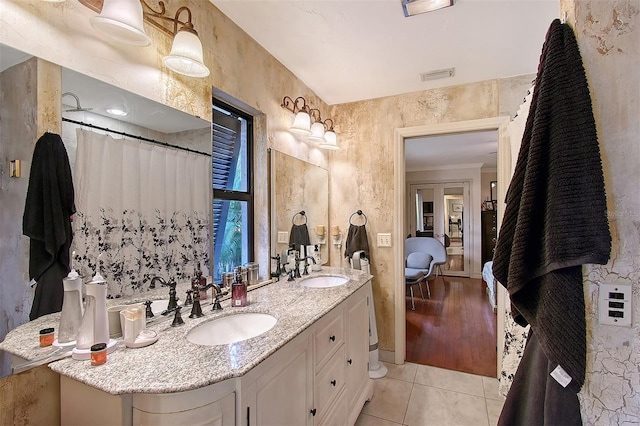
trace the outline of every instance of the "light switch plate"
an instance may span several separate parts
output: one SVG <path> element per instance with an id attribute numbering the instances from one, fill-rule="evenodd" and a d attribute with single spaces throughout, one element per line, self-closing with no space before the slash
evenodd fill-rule
<path id="1" fill-rule="evenodd" d="M 609 284 L 599 283 L 599 302 L 598 306 L 599 312 L 599 324 L 619 326 L 631 326 L 632 298 L 632 289 L 631 285 L 619 284 Z"/>
<path id="2" fill-rule="evenodd" d="M 288 243 L 288 232 L 286 231 L 278 231 L 277 238 L 277 242 L 280 243 L 284 243 L 284 244 Z"/>
<path id="3" fill-rule="evenodd" d="M 390 247 L 392 246 L 391 241 L 391 233 L 378 233 L 377 236 L 377 246 L 380 247 Z"/>

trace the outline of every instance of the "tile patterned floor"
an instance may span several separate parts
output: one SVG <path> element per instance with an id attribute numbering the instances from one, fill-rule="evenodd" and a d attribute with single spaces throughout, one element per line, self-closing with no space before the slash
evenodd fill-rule
<path id="1" fill-rule="evenodd" d="M 374 395 L 371 401 L 366 403 L 357 421 L 355 426 L 395 426 L 399 425 L 416 426 L 451 426 L 455 425 L 466 426 L 491 426 L 496 425 L 504 399 L 498 392 L 498 379 L 410 363 L 398 365 L 384 363 L 390 369 L 386 377 L 374 381 Z"/>

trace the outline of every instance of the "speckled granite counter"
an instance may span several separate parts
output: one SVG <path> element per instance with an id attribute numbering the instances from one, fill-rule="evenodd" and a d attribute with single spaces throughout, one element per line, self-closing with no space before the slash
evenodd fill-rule
<path id="1" fill-rule="evenodd" d="M 148 327 L 159 333 L 159 340 L 154 345 L 137 349 L 126 348 L 120 338 L 118 350 L 108 355 L 108 363 L 97 367 L 91 366 L 89 361 L 79 361 L 68 358 L 49 364 L 52 371 L 112 394 L 149 393 L 170 393 L 200 388 L 231 378 L 242 376 L 295 337 L 365 284 L 372 276 L 361 271 L 347 269 L 323 267 L 322 271 L 309 275 L 342 274 L 350 277 L 350 281 L 343 286 L 316 289 L 301 286 L 298 280 L 289 283 L 286 279 L 248 292 L 248 306 L 241 308 L 231 308 L 228 300 L 222 302 L 223 311 L 214 313 L 209 306 L 203 307 L 204 317 L 197 319 L 188 319 L 189 312 L 187 308 L 181 313 L 186 325 L 173 328 L 170 320 Z M 257 337 L 233 344 L 209 347 L 192 344 L 186 340 L 187 333 L 196 326 L 216 318 L 241 312 L 254 312 L 267 313 L 277 318 L 277 323 L 271 330 Z M 11 331 L 0 345 L 0 349 L 28 360 L 41 356 L 53 349 L 38 347 L 38 331 L 44 327 L 57 327 L 61 315 L 57 313 L 38 318 Z M 167 298 L 168 289 L 154 290 L 154 297 Z M 125 299 L 117 299 L 118 304 L 122 304 Z"/>

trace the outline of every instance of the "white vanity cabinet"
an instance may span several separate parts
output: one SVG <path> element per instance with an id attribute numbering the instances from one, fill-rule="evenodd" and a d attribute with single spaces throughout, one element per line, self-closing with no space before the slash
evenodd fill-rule
<path id="1" fill-rule="evenodd" d="M 371 284 L 369 280 L 340 303 L 277 350 L 241 376 L 189 391 L 158 394 L 141 393 L 121 395 L 114 395 L 61 375 L 61 424 L 150 425 L 175 425 L 179 424 L 229 426 L 276 425 L 353 425 L 366 401 L 373 396 L 373 381 L 368 377 L 369 343 L 369 330 L 368 293 Z M 316 293 L 315 297 L 321 297 L 322 293 Z"/>
<path id="2" fill-rule="evenodd" d="M 369 319 L 367 294 L 368 282 L 339 305 L 326 314 L 312 326 L 242 378 L 241 399 L 236 416 L 244 426 L 259 425 L 350 425 L 354 424 L 365 402 L 373 396 L 373 385 L 368 375 Z"/>

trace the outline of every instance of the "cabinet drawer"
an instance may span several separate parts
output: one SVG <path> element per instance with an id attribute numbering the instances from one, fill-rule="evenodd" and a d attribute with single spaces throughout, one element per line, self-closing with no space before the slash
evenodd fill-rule
<path id="1" fill-rule="evenodd" d="M 345 396 L 345 390 L 337 398 L 337 399 L 328 409 L 326 414 L 324 418 L 322 418 L 318 424 L 318 426 L 346 426 L 348 422 L 348 408 L 347 399 Z"/>
<path id="2" fill-rule="evenodd" d="M 315 393 L 314 397 L 315 403 L 314 405 L 318 412 L 319 418 L 323 417 L 328 406 L 341 391 L 344 387 L 345 381 L 345 349 L 343 344 L 338 350 L 330 359 L 320 372 L 316 375 L 314 387 Z"/>
<path id="3" fill-rule="evenodd" d="M 315 335 L 315 359 L 316 371 L 319 371 L 327 361 L 344 342 L 344 328 L 343 307 L 335 309 L 324 317 L 319 325 L 318 330 Z"/>

